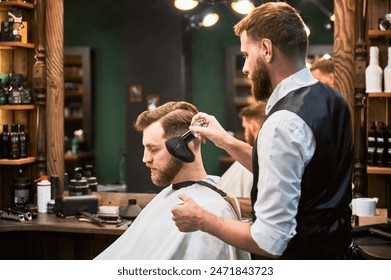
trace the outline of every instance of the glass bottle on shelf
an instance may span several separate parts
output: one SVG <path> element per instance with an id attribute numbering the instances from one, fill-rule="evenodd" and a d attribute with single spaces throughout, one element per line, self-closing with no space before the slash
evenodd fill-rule
<path id="1" fill-rule="evenodd" d="M 28 151 L 27 146 L 28 148 L 27 136 L 24 130 L 24 125 L 22 124 L 18 124 L 19 143 L 19 150 L 20 158 L 27 158 L 28 156 Z"/>
<path id="2" fill-rule="evenodd" d="M 10 91 L 9 94 L 12 95 L 12 104 L 21 104 L 21 93 L 17 82 L 16 79 L 13 79 L 11 83 Z"/>
<path id="3" fill-rule="evenodd" d="M 9 158 L 10 140 L 10 134 L 8 130 L 8 126 L 7 124 L 3 124 L 3 130 L 1 136 L 1 149 L 0 158 L 8 159 Z"/>
<path id="4" fill-rule="evenodd" d="M 12 124 L 11 128 L 10 139 L 10 151 L 9 158 L 12 159 L 18 159 L 20 158 L 19 147 L 19 139 L 18 128 L 16 124 Z"/>
<path id="5" fill-rule="evenodd" d="M 21 103 L 24 104 L 31 104 L 32 102 L 32 98 L 30 89 L 27 82 L 25 81 L 23 81 L 20 85 L 19 90 L 21 94 Z"/>
<path id="6" fill-rule="evenodd" d="M 378 47 L 374 46 L 370 46 L 370 58 L 368 67 L 366 69 L 365 74 L 366 88 L 366 92 L 382 92 L 383 71 L 381 67 L 379 65 L 379 52 Z"/>
<path id="7" fill-rule="evenodd" d="M 380 129 L 377 135 L 377 141 L 376 139 L 377 144 L 376 153 L 376 159 L 377 164 L 376 165 L 380 167 L 385 167 L 387 164 L 387 154 L 388 146 L 387 148 L 388 133 L 388 129 L 385 122 L 382 122 Z"/>
<path id="8" fill-rule="evenodd" d="M 387 92 L 391 92 L 391 47 L 388 47 L 388 63 L 384 70 L 384 91 Z"/>
<path id="9" fill-rule="evenodd" d="M 367 159 L 367 164 L 370 166 L 375 166 L 376 164 L 376 149 L 377 131 L 377 127 L 375 122 L 373 122 L 370 127 L 370 128 L 368 132 L 368 136 Z"/>
<path id="10" fill-rule="evenodd" d="M 7 92 L 4 88 L 4 86 L 2 81 L 0 78 L 0 105 L 5 105 L 7 102 L 7 97 L 8 99 Z"/>

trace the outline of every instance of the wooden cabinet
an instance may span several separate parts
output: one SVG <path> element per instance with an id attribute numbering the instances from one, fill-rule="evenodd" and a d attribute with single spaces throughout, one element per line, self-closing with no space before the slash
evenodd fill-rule
<path id="1" fill-rule="evenodd" d="M 368 1 L 367 16 L 367 28 L 366 32 L 367 56 L 367 66 L 369 62 L 369 48 L 372 46 L 377 46 L 379 50 L 379 65 L 383 70 L 387 66 L 388 56 L 388 47 L 391 46 L 391 30 L 379 30 L 379 19 L 391 11 L 390 1 L 373 0 Z M 391 200 L 391 172 L 391 168 L 387 166 L 367 166 L 368 184 L 367 193 L 363 194 L 370 197 L 374 196 L 379 197 L 378 207 L 388 207 L 390 212 Z M 366 121 L 366 135 L 368 140 L 368 132 L 372 123 L 376 121 L 380 130 L 380 124 L 383 122 L 389 126 L 391 119 L 390 113 L 391 113 L 391 92 L 386 92 L 374 93 L 370 92 L 367 94 Z M 368 147 L 368 142 L 365 146 Z"/>
<path id="2" fill-rule="evenodd" d="M 93 158 L 92 147 L 93 149 L 92 96 L 91 71 L 91 50 L 87 47 L 64 47 L 64 126 L 65 150 L 66 172 L 73 174 L 72 171 L 78 165 L 84 165 L 91 162 Z M 83 136 L 76 142 L 74 133 L 77 131 L 82 132 Z"/>
<path id="3" fill-rule="evenodd" d="M 18 159 L 8 159 L 4 158 L 0 159 L 0 207 L 7 207 L 12 206 L 13 200 L 13 191 L 11 185 L 12 180 L 21 169 L 23 172 L 23 176 L 31 178 L 32 181 L 38 176 L 33 164 L 36 160 L 36 135 L 38 126 L 37 121 L 36 107 L 34 98 L 30 104 L 21 104 L 17 101 L 11 99 L 11 103 L 0 105 L 0 128 L 2 132 L 3 124 L 7 124 L 10 130 L 12 124 L 22 124 L 26 133 L 29 137 L 28 153 L 27 157 Z M 35 5 L 24 1 L 9 1 L 7 2 L 0 2 L 0 22 L 8 22 L 9 16 L 8 12 L 22 16 L 22 20 L 24 24 L 21 41 L 11 41 L 9 39 L 4 39 L 4 33 L 0 45 L 0 74 L 4 77 L 8 74 L 12 73 L 13 77 L 19 76 L 29 85 L 31 97 L 32 96 L 33 70 L 35 50 L 34 38 L 33 37 L 35 25 L 34 19 Z"/>

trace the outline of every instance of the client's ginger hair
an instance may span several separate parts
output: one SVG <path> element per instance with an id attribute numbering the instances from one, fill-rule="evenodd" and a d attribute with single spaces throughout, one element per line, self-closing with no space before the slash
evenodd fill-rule
<path id="1" fill-rule="evenodd" d="M 192 119 L 198 112 L 197 108 L 193 104 L 183 101 L 177 102 L 168 102 L 160 106 L 153 110 L 148 110 L 143 112 L 138 116 L 134 125 L 137 131 L 143 131 L 147 127 L 153 123 L 159 120 L 164 130 L 164 137 L 166 138 L 173 137 L 181 135 L 188 130 Z"/>

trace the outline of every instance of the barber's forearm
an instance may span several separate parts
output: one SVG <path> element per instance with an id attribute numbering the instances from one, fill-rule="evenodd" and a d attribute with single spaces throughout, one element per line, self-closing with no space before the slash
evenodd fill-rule
<path id="1" fill-rule="evenodd" d="M 208 233 L 213 235 L 227 243 L 237 248 L 256 254 L 272 258 L 276 257 L 269 254 L 265 251 L 260 248 L 253 239 L 251 235 L 251 223 L 234 220 L 230 220 L 224 219 L 209 212 L 204 210 L 204 211 L 200 225 L 200 230 Z"/>
<path id="2" fill-rule="evenodd" d="M 239 162 L 246 168 L 251 172 L 252 172 L 252 146 L 232 136 L 230 136 L 225 138 L 223 142 L 220 143 L 220 148 L 221 148 L 228 152 L 233 158 Z"/>

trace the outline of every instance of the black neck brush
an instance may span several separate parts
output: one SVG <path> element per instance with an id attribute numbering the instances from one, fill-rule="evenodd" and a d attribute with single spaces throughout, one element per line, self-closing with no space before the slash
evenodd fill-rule
<path id="1" fill-rule="evenodd" d="M 195 134 L 189 130 L 186 132 L 181 136 L 171 138 L 165 142 L 166 147 L 171 156 L 180 161 L 188 163 L 192 162 L 196 159 L 194 154 L 190 149 L 187 144 L 198 137 L 199 136 Z M 205 120 L 201 119 L 196 125 L 197 126 L 205 126 L 206 124 Z"/>

